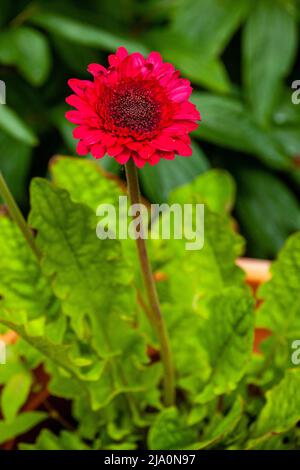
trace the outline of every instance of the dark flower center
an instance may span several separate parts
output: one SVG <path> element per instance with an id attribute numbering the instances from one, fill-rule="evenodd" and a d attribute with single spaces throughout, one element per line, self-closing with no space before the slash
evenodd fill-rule
<path id="1" fill-rule="evenodd" d="M 108 105 L 109 109 L 109 113 L 113 123 L 116 127 L 126 129 L 141 134 L 154 131 L 159 125 L 161 114 L 160 105 L 154 98 L 151 93 L 151 91 L 140 86 L 124 84 L 117 87 L 112 93 Z"/>

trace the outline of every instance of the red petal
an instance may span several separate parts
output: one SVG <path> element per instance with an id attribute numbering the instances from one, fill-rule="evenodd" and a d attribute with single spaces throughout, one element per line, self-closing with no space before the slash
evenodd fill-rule
<path id="1" fill-rule="evenodd" d="M 91 152 L 94 158 L 95 157 L 97 159 L 101 159 L 105 155 L 106 151 L 105 147 L 100 144 L 96 144 L 91 147 Z"/>
<path id="2" fill-rule="evenodd" d="M 122 60 L 128 56 L 128 52 L 126 48 L 122 46 L 118 48 L 116 52 L 116 56 Z"/>
<path id="3" fill-rule="evenodd" d="M 92 109 L 90 105 L 85 101 L 83 100 L 78 96 L 74 94 L 66 98 L 66 102 L 71 106 L 75 107 L 76 108 L 80 111 L 82 112 L 91 113 Z"/>
<path id="4" fill-rule="evenodd" d="M 83 120 L 82 114 L 77 111 L 72 110 L 65 113 L 65 115 L 66 119 L 70 121 L 72 123 L 76 124 L 80 124 L 84 121 Z"/>
<path id="5" fill-rule="evenodd" d="M 139 168 L 143 168 L 146 162 L 146 160 L 142 160 L 144 159 L 138 157 L 137 154 L 133 154 L 132 157 L 136 166 Z"/>
<path id="6" fill-rule="evenodd" d="M 102 143 L 108 147 L 109 147 L 113 146 L 116 142 L 116 137 L 112 135 L 107 133 L 103 133 L 102 138 Z"/>
<path id="7" fill-rule="evenodd" d="M 81 141 L 79 141 L 77 145 L 76 152 L 77 150 L 78 155 L 82 155 L 81 156 L 85 155 L 89 153 L 89 150 L 87 146 Z"/>
<path id="8" fill-rule="evenodd" d="M 159 136 L 150 143 L 156 148 L 165 151 L 170 151 L 175 150 L 176 146 L 175 141 L 175 139 L 166 134 L 162 134 Z"/>
<path id="9" fill-rule="evenodd" d="M 155 71 L 159 69 L 162 64 L 162 59 L 161 55 L 157 52 L 154 51 L 150 53 L 148 57 L 147 62 L 153 66 L 153 70 Z"/>
<path id="10" fill-rule="evenodd" d="M 79 138 L 84 140 L 85 144 L 90 145 L 92 145 L 100 142 L 103 134 L 101 130 L 90 129 L 89 127 L 84 126 L 80 126 L 73 130 L 73 134 L 74 138 Z"/>
<path id="11" fill-rule="evenodd" d="M 143 145 L 138 152 L 141 157 L 142 158 L 147 160 L 148 159 L 152 156 L 155 150 L 154 149 L 154 148 L 149 145 Z"/>
<path id="12" fill-rule="evenodd" d="M 116 144 L 112 146 L 107 149 L 107 153 L 111 156 L 114 157 L 122 152 L 124 148 L 123 145 L 116 143 Z"/>
<path id="13" fill-rule="evenodd" d="M 170 96 L 173 101 L 179 103 L 189 98 L 192 92 L 192 88 L 190 87 L 182 87 L 180 88 L 170 92 Z"/>
<path id="14" fill-rule="evenodd" d="M 145 62 L 145 60 L 141 53 L 136 52 L 136 53 L 131 54 L 130 58 L 131 58 L 132 65 L 136 68 L 139 68 L 143 66 Z"/>
<path id="15" fill-rule="evenodd" d="M 118 155 L 115 158 L 116 161 L 121 164 L 126 164 L 129 159 L 131 155 L 131 152 L 127 150 L 127 151 L 122 152 Z"/>
<path id="16" fill-rule="evenodd" d="M 179 134 L 187 133 L 186 132 L 186 130 L 185 125 L 179 122 L 175 122 L 165 129 L 164 128 L 164 133 L 175 136 Z"/>
<path id="17" fill-rule="evenodd" d="M 190 146 L 181 141 L 182 140 L 177 139 L 176 142 L 176 150 L 180 156 L 191 156 L 192 154 L 192 150 Z"/>
<path id="18" fill-rule="evenodd" d="M 155 165 L 158 163 L 160 159 L 160 155 L 158 153 L 154 153 L 149 159 L 148 161 L 150 165 L 154 166 Z"/>
<path id="19" fill-rule="evenodd" d="M 103 66 L 99 64 L 95 63 L 91 63 L 93 64 L 89 64 L 87 69 L 89 73 L 90 73 L 95 77 L 102 75 L 107 73 L 107 69 Z"/>
<path id="20" fill-rule="evenodd" d="M 94 86 L 93 82 L 86 80 L 81 80 L 73 78 L 73 79 L 68 80 L 68 84 L 71 89 L 78 95 L 80 96 L 84 95 L 84 94 L 88 87 L 89 88 L 90 88 Z"/>
<path id="21" fill-rule="evenodd" d="M 122 62 L 127 56 L 128 58 L 128 51 L 123 47 L 119 47 L 116 52 L 116 54 L 112 54 L 108 56 L 108 60 L 110 65 L 112 66 L 116 66 Z"/>
<path id="22" fill-rule="evenodd" d="M 162 158 L 168 160 L 174 160 L 175 156 L 175 153 L 173 152 L 163 152 L 159 151 L 158 154 L 159 152 L 160 158 Z"/>

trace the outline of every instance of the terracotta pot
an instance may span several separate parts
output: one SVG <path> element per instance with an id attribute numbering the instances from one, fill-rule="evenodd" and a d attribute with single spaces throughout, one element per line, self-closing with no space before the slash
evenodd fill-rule
<path id="1" fill-rule="evenodd" d="M 252 287 L 255 292 L 260 285 L 269 280 L 271 276 L 270 273 L 270 265 L 271 265 L 270 261 L 247 258 L 239 258 L 237 261 L 237 265 L 246 272 L 246 282 Z"/>
<path id="2" fill-rule="evenodd" d="M 241 258 L 237 260 L 237 265 L 246 272 L 246 282 L 250 285 L 253 290 L 254 294 L 256 294 L 257 290 L 261 284 L 268 281 L 271 277 L 270 270 L 271 261 L 246 258 Z M 259 347 L 262 341 L 267 338 L 271 335 L 271 331 L 263 328 L 256 328 L 254 338 L 253 351 L 256 353 L 261 354 L 261 351 Z M 261 301 L 257 301 L 257 308 L 259 305 Z"/>
<path id="3" fill-rule="evenodd" d="M 7 344 L 13 344 L 17 341 L 18 337 L 17 333 L 16 333 L 13 331 L 8 331 L 8 332 L 2 335 L 0 335 L 0 340 Z"/>

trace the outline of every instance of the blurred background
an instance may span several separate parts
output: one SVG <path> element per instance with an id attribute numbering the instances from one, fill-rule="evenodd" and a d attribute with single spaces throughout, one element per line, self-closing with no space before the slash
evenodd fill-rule
<path id="1" fill-rule="evenodd" d="M 72 0 L 56 1 L 0 0 L 0 79 L 6 83 L 6 105 L 0 105 L 0 166 L 23 212 L 28 212 L 28 188 L 30 179 L 35 176 L 46 176 L 48 163 L 53 154 L 75 155 L 75 142 L 72 137 L 72 127 L 63 116 L 66 110 L 65 98 L 70 92 L 66 82 L 70 77 L 89 78 L 86 68 L 91 61 L 106 64 L 107 54 L 123 44 L 130 52 L 137 51 L 147 54 L 150 50 L 160 50 L 165 60 L 173 62 L 192 83 L 195 91 L 193 99 L 202 115 L 203 122 L 194 134 L 194 152 L 191 158 L 176 158 L 174 162 L 162 161 L 154 167 L 146 167 L 140 172 L 143 191 L 151 202 L 163 202 L 172 188 L 184 184 L 211 167 L 223 168 L 230 172 L 236 183 L 236 204 L 233 214 L 247 242 L 247 254 L 254 257 L 273 258 L 289 234 L 300 229 L 300 105 L 292 104 L 292 83 L 300 78 L 299 35 L 300 13 L 300 0 Z M 101 163 L 108 171 L 119 172 L 123 170 L 106 156 Z"/>

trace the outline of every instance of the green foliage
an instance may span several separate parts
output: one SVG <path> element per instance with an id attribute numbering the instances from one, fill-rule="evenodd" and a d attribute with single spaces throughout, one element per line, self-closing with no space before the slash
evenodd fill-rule
<path id="1" fill-rule="evenodd" d="M 20 447 L 21 450 L 90 450 L 89 446 L 88 446 L 77 436 L 73 433 L 66 431 L 61 432 L 60 436 L 54 435 L 50 430 L 44 429 L 40 434 L 35 444 L 34 445 L 28 444 L 21 444 Z"/>
<path id="2" fill-rule="evenodd" d="M 242 416 L 243 408 L 242 401 L 238 398 L 233 405 L 225 415 L 225 417 L 223 413 L 217 413 L 211 421 L 209 425 L 201 438 L 201 441 L 193 445 L 193 448 L 198 450 L 213 446 L 217 444 L 220 441 L 224 440 L 231 432 L 235 430 Z"/>
<path id="3" fill-rule="evenodd" d="M 266 393 L 266 397 L 267 401 L 259 416 L 257 421 L 254 426 L 253 432 L 253 436 L 256 437 L 272 433 L 282 433 L 292 428 L 300 420 L 300 412 L 298 400 L 297 400 L 300 382 L 300 372 L 296 369 L 291 369 L 286 372 L 285 376 L 279 384 Z"/>
<path id="4" fill-rule="evenodd" d="M 72 126 L 64 119 L 68 77 L 90 78 L 85 70 L 90 62 L 107 63 L 106 55 L 121 45 L 144 54 L 155 48 L 190 80 L 194 89 L 192 98 L 201 113 L 202 122 L 193 135 L 193 157 L 160 162 L 139 172 L 143 195 L 153 202 L 205 204 L 204 248 L 191 252 L 185 249 L 186 240 L 148 240 L 152 265 L 162 279 L 157 285 L 174 357 L 177 395 L 176 407 L 165 408 L 162 399 L 162 370 L 156 337 L 146 321 L 144 294 L 133 241 L 99 240 L 96 236 L 96 207 L 102 203 L 116 204 L 125 190 L 121 180 L 107 176 L 102 169 L 121 174 L 120 167 L 108 155 L 100 162 L 62 157 L 53 160 L 49 169 L 50 181 L 38 177 L 31 182 L 30 213 L 28 220 L 43 257 L 36 259 L 15 223 L 2 211 L 0 219 L 0 334 L 12 330 L 18 335 L 18 342 L 7 346 L 7 365 L 0 365 L 0 445 L 13 440 L 15 448 L 44 450 L 125 449 L 299 449 L 300 404 L 298 399 L 299 369 L 291 367 L 292 343 L 300 335 L 299 310 L 300 249 L 299 230 L 299 203 L 300 107 L 291 103 L 291 84 L 299 67 L 299 2 L 295 0 L 189 0 L 165 1 L 109 0 L 13 2 L 2 0 L 0 15 L 0 79 L 6 81 L 7 105 L 0 105 L 0 166 L 16 198 L 26 210 L 28 177 L 46 174 L 47 163 L 52 154 L 75 153 Z M 235 233 L 230 213 L 236 202 L 236 219 L 246 237 L 248 254 L 272 258 L 284 246 L 272 268 L 272 279 L 261 288 L 258 295 L 263 302 L 254 316 L 254 299 L 235 260 L 244 253 L 244 239 Z M 261 344 L 262 354 L 252 353 L 254 326 L 270 330 L 271 336 Z M 30 410 L 46 390 L 50 398 Z M 63 413 L 56 406 L 62 399 Z"/>
<path id="5" fill-rule="evenodd" d="M 299 232 L 290 238 L 281 252 L 277 261 L 272 265 L 272 279 L 260 288 L 259 295 L 264 301 L 259 311 L 257 318 L 257 322 L 259 326 L 271 329 L 276 334 L 286 338 L 290 338 L 300 333 L 299 312 L 299 298 L 298 279 L 300 268 L 300 259 L 299 255 L 300 241 Z"/>
<path id="6" fill-rule="evenodd" d="M 49 32 L 73 43 L 81 45 L 104 49 L 110 51 L 116 49 L 121 43 L 131 52 L 138 51 L 144 54 L 149 52 L 146 47 L 133 40 L 123 38 L 97 28 L 85 24 L 67 17 L 51 13 L 52 12 L 44 12 L 33 15 L 31 21 Z"/>
<path id="7" fill-rule="evenodd" d="M 192 83 L 195 101 L 202 116 L 202 122 L 193 137 L 199 141 L 193 144 L 194 154 L 191 158 L 176 158 L 174 162 L 162 161 L 154 167 L 146 166 L 140 174 L 144 195 L 153 202 L 165 202 L 173 189 L 191 181 L 212 166 L 225 168 L 235 176 L 251 168 L 265 176 L 264 186 L 274 188 L 273 180 L 290 187 L 290 197 L 286 204 L 286 213 L 294 212 L 293 199 L 299 195 L 299 181 L 298 157 L 300 153 L 300 106 L 292 105 L 292 82 L 298 79 L 299 61 L 299 0 L 179 0 L 173 1 L 103 0 L 79 2 L 72 0 L 46 2 L 42 0 L 18 2 L 2 0 L 0 16 L 0 79 L 5 81 L 7 89 L 7 106 L 0 106 L 0 166 L 22 208 L 28 209 L 27 184 L 31 176 L 44 176 L 49 158 L 58 153 L 75 154 L 75 143 L 72 137 L 72 126 L 63 116 L 68 108 L 64 103 L 68 90 L 67 79 L 73 77 L 90 78 L 86 70 L 89 63 L 107 64 L 107 55 L 123 44 L 130 52 L 139 51 L 145 55 L 151 50 L 158 50 L 166 60 L 172 62 Z M 294 226 L 282 229 L 274 208 L 270 218 L 269 206 L 261 203 L 258 216 L 268 222 L 268 234 L 253 239 L 253 221 L 245 223 L 245 211 L 238 209 L 237 218 L 249 243 L 247 248 L 249 256 L 274 258 Z M 247 184 L 242 188 L 238 185 L 237 198 L 238 208 L 244 207 L 245 197 L 251 207 L 257 205 L 257 197 L 252 185 Z M 120 166 L 106 155 L 99 164 L 109 171 L 120 173 Z M 279 234 L 272 240 L 269 233 Z M 200 151 L 199 144 L 207 142 Z"/>
<path id="8" fill-rule="evenodd" d="M 245 81 L 248 97 L 254 113 L 260 123 L 265 124 L 269 123 L 280 86 L 284 77 L 288 74 L 294 60 L 297 49 L 297 21 L 284 5 L 276 1 L 268 0 L 258 0 L 255 4 L 247 20 L 244 32 L 244 40 L 243 44 L 244 54 L 244 67 Z M 272 28 L 268 27 L 272 24 Z M 281 60 L 277 59 L 281 56 Z"/>
<path id="9" fill-rule="evenodd" d="M 262 345 L 265 353 L 265 360 L 259 368 L 260 372 L 260 380 L 265 376 L 268 363 L 272 362 L 274 367 L 265 380 L 273 382 L 282 377 L 286 368 L 294 366 L 291 360 L 293 351 L 292 347 L 293 341 L 298 339 L 300 333 L 299 312 L 299 296 L 298 281 L 300 269 L 299 247 L 300 243 L 299 232 L 289 238 L 279 255 L 278 260 L 272 265 L 272 279 L 261 287 L 259 291 L 259 297 L 264 300 L 258 311 L 256 322 L 257 326 L 272 331 L 272 336 Z"/>
<path id="10" fill-rule="evenodd" d="M 177 409 L 173 408 L 167 408 L 157 418 L 150 431 L 148 436 L 149 448 L 152 450 L 166 449 L 171 450 L 190 448 L 190 446 L 197 437 L 197 433 L 196 429 L 188 426 L 184 417 L 180 415 Z"/>
<path id="11" fill-rule="evenodd" d="M 203 123 L 195 132 L 200 138 L 237 151 L 241 151 L 255 155 L 271 168 L 284 169 L 291 169 L 291 164 L 290 160 L 270 134 L 263 131 L 253 118 L 243 103 L 239 100 L 235 98 L 224 97 L 205 93 L 194 93 L 193 100 L 197 107 L 202 110 Z"/>
<path id="12" fill-rule="evenodd" d="M 13 420 L 8 422 L 4 420 L 0 421 L 0 444 L 2 444 L 9 440 L 18 436 L 28 431 L 33 427 L 40 423 L 47 417 L 46 413 L 35 411 L 37 412 L 25 412 L 19 415 Z"/>
<path id="13" fill-rule="evenodd" d="M 150 430 L 148 438 L 149 448 L 154 450 L 165 449 L 175 450 L 181 449 L 198 450 L 208 448 L 214 445 L 219 441 L 225 438 L 236 426 L 241 417 L 242 411 L 242 405 L 239 398 L 225 416 L 218 413 L 211 421 L 204 431 L 200 441 L 197 442 L 197 426 L 189 426 L 186 417 L 181 416 L 176 409 L 169 408 L 160 413 Z"/>
<path id="14" fill-rule="evenodd" d="M 183 185 L 172 191 L 169 199 L 171 203 L 175 202 L 195 204 L 200 203 L 206 204 L 212 211 L 219 213 L 232 211 L 235 200 L 235 196 L 236 190 L 234 182 L 230 174 L 220 170 L 212 170 L 207 172 L 195 179 L 189 184 Z"/>
<path id="15" fill-rule="evenodd" d="M 248 246 L 251 250 L 255 248 L 258 256 L 266 258 L 271 258 L 275 248 L 277 252 L 281 248 L 288 236 L 295 231 L 300 230 L 300 206 L 298 201 L 292 191 L 285 183 L 275 176 L 260 170 L 255 170 L 248 168 L 237 172 L 236 177 L 237 177 L 239 197 L 237 203 L 237 211 L 242 228 L 248 233 Z"/>
<path id="16" fill-rule="evenodd" d="M 30 167 L 31 157 L 31 146 L 18 140 L 5 133 L 0 133 L 0 164 L 1 170 L 5 174 L 7 183 L 18 201 L 22 201 L 25 191 L 25 179 Z M 7 158 L 7 150 L 9 147 L 9 154 L 10 158 Z"/>
<path id="17" fill-rule="evenodd" d="M 233 0 L 224 0 L 222 3 L 217 0 L 199 0 L 193 1 L 191 0 L 185 1 L 180 0 L 178 9 L 175 14 L 173 28 L 178 31 L 184 29 L 189 39 L 198 43 L 207 55 L 215 55 L 221 52 L 230 38 L 240 25 L 245 16 L 249 10 L 250 4 L 249 0 L 241 0 L 238 4 Z M 205 11 L 205 15 L 199 17 L 196 23 L 195 18 L 200 10 Z"/>
<path id="18" fill-rule="evenodd" d="M 253 341 L 253 325 L 254 321 L 253 316 L 252 303 L 248 296 L 243 291 L 236 288 L 230 288 L 223 293 L 214 295 L 208 300 L 201 313 L 208 316 L 200 330 L 200 335 L 199 340 L 206 351 L 208 352 L 210 373 L 204 388 L 196 398 L 196 402 L 204 403 L 218 395 L 229 392 L 235 389 L 245 372 L 247 362 L 251 356 Z"/>
<path id="19" fill-rule="evenodd" d="M 149 197 L 152 202 L 157 203 L 166 202 L 173 188 L 179 187 L 192 180 L 200 173 L 202 173 L 209 168 L 209 164 L 204 154 L 196 144 L 193 144 L 193 155 L 189 158 L 177 158 L 173 161 L 167 160 L 161 160 L 159 165 L 151 166 L 145 166 L 140 172 L 140 178 L 143 191 Z"/>
<path id="20" fill-rule="evenodd" d="M 43 34 L 36 30 L 26 27 L 20 27 L 18 28 L 13 28 L 5 32 L 0 35 L 0 59 L 4 64 L 11 65 L 15 65 L 20 71 L 26 80 L 27 80 L 33 85 L 41 85 L 48 76 L 50 69 L 51 61 L 51 57 L 48 43 Z"/>
<path id="21" fill-rule="evenodd" d="M 1 254 L 0 277 L 0 287 L 3 298 L 1 300 L 1 307 L 7 311 L 9 318 L 18 320 L 23 317 L 32 319 L 46 313 L 51 314 L 53 297 L 51 289 L 43 276 L 35 258 L 18 228 L 13 222 L 6 217 L 2 216 L 0 220 Z"/>
<path id="22" fill-rule="evenodd" d="M 27 373 L 20 373 L 13 376 L 6 384 L 2 392 L 1 399 L 1 407 L 4 418 L 7 422 L 13 421 L 21 407 L 27 399 L 31 386 L 31 376 Z"/>
<path id="23" fill-rule="evenodd" d="M 37 144 L 37 139 L 35 135 L 32 130 L 28 127 L 26 123 L 18 117 L 16 113 L 6 105 L 0 105 L 0 128 L 5 132 L 11 136 L 25 144 L 33 146 Z"/>
<path id="24" fill-rule="evenodd" d="M 257 324 L 272 330 L 273 335 L 264 346 L 265 355 L 258 359 L 252 352 L 254 324 L 253 297 L 245 285 L 242 271 L 234 264 L 242 249 L 241 237 L 234 233 L 228 213 L 234 204 L 235 188 L 232 178 L 225 172 L 212 170 L 200 176 L 191 183 L 172 191 L 169 201 L 183 204 L 188 201 L 205 204 L 205 242 L 202 251 L 185 251 L 184 240 L 149 240 L 153 264 L 167 276 L 158 288 L 170 336 L 176 371 L 176 388 L 181 398 L 176 407 L 164 408 L 161 399 L 162 371 L 160 360 L 153 362 L 147 353 L 147 347 L 156 348 L 157 342 L 136 299 L 144 297 L 136 271 L 136 261 L 125 245 L 117 240 L 99 240 L 95 233 L 96 224 L 95 209 L 101 202 L 116 203 L 123 189 L 118 180 L 107 178 L 94 161 L 58 157 L 51 165 L 52 182 L 37 178 L 32 182 L 30 223 L 37 231 L 36 242 L 42 254 L 41 261 L 33 255 L 15 224 L 6 216 L 0 217 L 2 254 L 0 261 L 1 282 L 0 322 L 5 328 L 16 332 L 20 338 L 15 345 L 8 345 L 8 363 L 0 368 L 1 400 L 0 443 L 18 437 L 20 449 L 133 449 L 138 448 L 161 449 L 211 449 L 295 447 L 298 438 L 295 425 L 300 418 L 299 406 L 295 399 L 299 378 L 297 369 L 291 369 L 286 357 L 289 352 L 289 342 L 298 331 L 296 301 L 300 268 L 297 262 L 300 251 L 298 234 L 290 239 L 273 268 L 273 278 L 259 293 L 266 300 L 257 315 Z M 31 402 L 32 393 L 37 393 L 41 384 L 35 372 L 42 367 L 50 375 L 49 393 L 71 402 L 71 413 L 62 419 L 57 411 L 42 407 L 35 411 L 26 411 Z M 21 436 L 46 419 L 60 422 L 60 432 L 56 434 L 43 427 L 35 443 L 29 443 Z M 261 399 L 252 394 L 248 383 L 260 387 Z M 271 434 L 275 432 L 287 437 L 275 441 Z"/>
<path id="25" fill-rule="evenodd" d="M 121 187 L 116 184 L 116 180 L 112 180 L 103 177 L 103 173 L 100 168 L 95 165 L 88 163 L 84 160 L 60 157 L 58 157 L 51 162 L 50 170 L 56 185 L 67 190 L 74 202 L 81 203 L 91 208 L 94 213 L 100 203 L 117 204 L 118 198 L 122 193 Z"/>

